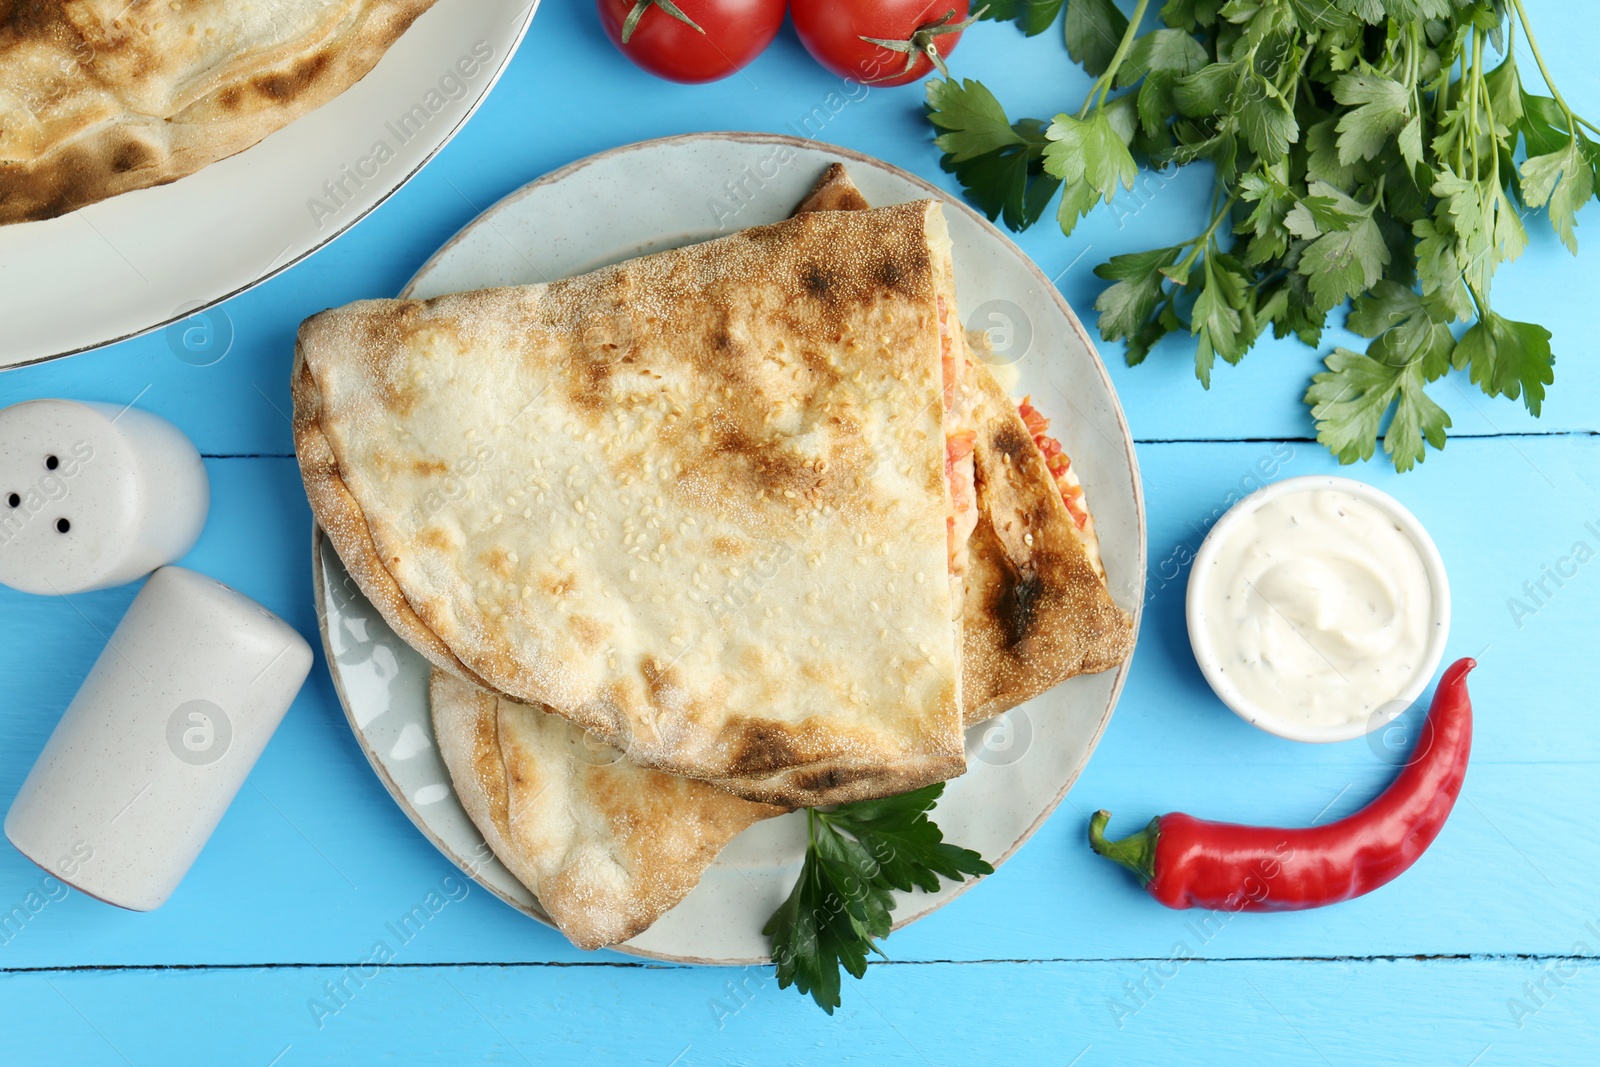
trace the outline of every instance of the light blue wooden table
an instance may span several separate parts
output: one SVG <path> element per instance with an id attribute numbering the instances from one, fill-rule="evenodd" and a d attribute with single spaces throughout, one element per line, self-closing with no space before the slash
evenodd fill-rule
<path id="1" fill-rule="evenodd" d="M 1600 288 L 1600 231 L 1588 209 L 1576 260 L 1539 223 L 1526 256 L 1501 272 L 1496 307 L 1551 327 L 1561 362 L 1542 421 L 1451 379 L 1432 390 L 1456 421 L 1449 447 L 1404 477 L 1375 462 L 1346 472 L 1391 490 L 1431 528 L 1452 574 L 1456 615 L 1448 658 L 1475 653 L 1476 750 L 1459 806 L 1435 845 L 1407 876 L 1368 897 L 1333 909 L 1195 925 L 1196 915 L 1164 910 L 1082 845 L 1086 812 L 1109 806 L 1125 828 L 1166 809 L 1248 821 L 1308 822 L 1356 810 L 1392 775 L 1392 755 L 1364 741 L 1316 747 L 1275 739 L 1240 722 L 1209 693 L 1187 648 L 1178 560 L 1263 457 L 1280 459 L 1275 477 L 1335 470 L 1296 400 L 1318 359 L 1296 343 L 1265 344 L 1203 394 L 1180 342 L 1130 371 L 1117 344 L 1102 347 L 1137 439 L 1149 511 L 1150 598 L 1127 690 L 1091 765 L 1053 818 L 1003 870 L 941 912 L 899 933 L 833 1019 L 773 981 L 771 971 L 655 966 L 613 953 L 583 953 L 477 889 L 450 903 L 403 945 L 387 929 L 454 871 L 392 803 L 353 741 L 321 663 L 185 883 L 161 911 L 128 914 L 72 893 L 0 928 L 0 1061 L 9 1064 L 613 1063 L 1066 1064 L 1597 1064 L 1600 1055 L 1600 563 L 1589 564 L 1520 622 L 1506 604 L 1581 540 L 1600 549 L 1600 366 L 1592 337 Z M 0 403 L 54 395 L 138 403 L 178 423 L 205 452 L 215 494 L 208 528 L 186 563 L 236 585 L 316 638 L 309 580 L 309 523 L 285 416 L 293 330 L 304 315 L 363 296 L 391 295 L 441 242 L 500 196 L 550 169 L 619 143 L 701 129 L 795 130 L 838 83 L 808 60 L 788 29 L 744 77 L 701 88 L 672 87 L 641 75 L 611 51 L 586 0 L 548 0 L 505 78 L 467 129 L 411 184 L 349 234 L 273 281 L 222 306 L 236 337 L 222 362 L 199 369 L 176 358 L 161 334 L 0 377 Z M 59 599 L 0 594 L 0 801 L 7 805 L 135 589 Z M 1100 211 L 1067 242 L 1043 224 L 1020 242 L 1080 310 L 1093 303 L 1095 262 L 1196 228 L 1208 179 L 1196 173 L 1154 188 L 1136 214 Z M 984 79 L 1016 114 L 1051 115 L 1086 89 L 1054 33 L 1026 42 L 1012 27 L 984 24 L 960 46 L 955 72 Z M 944 183 L 914 88 L 871 91 L 810 132 Z M 1541 0 L 1530 5 L 1565 94 L 1581 109 L 1600 112 L 1600 78 L 1586 4 Z M 0 916 L 42 888 L 42 873 L 7 846 L 0 849 Z M 349 971 L 382 939 L 396 958 L 378 973 Z"/>

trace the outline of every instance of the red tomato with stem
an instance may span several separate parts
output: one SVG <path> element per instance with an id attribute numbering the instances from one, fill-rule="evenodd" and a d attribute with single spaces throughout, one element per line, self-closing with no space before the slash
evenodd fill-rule
<path id="1" fill-rule="evenodd" d="M 596 0 L 604 32 L 625 56 L 643 69 L 662 78 L 685 83 L 701 83 L 722 79 L 747 65 L 769 45 L 782 25 L 785 0 Z"/>
<path id="2" fill-rule="evenodd" d="M 922 79 L 935 68 L 948 77 L 943 61 L 975 19 L 969 16 L 969 0 L 792 0 L 789 11 L 798 35 L 808 52 L 823 66 L 842 77 L 877 86 L 895 86 Z"/>

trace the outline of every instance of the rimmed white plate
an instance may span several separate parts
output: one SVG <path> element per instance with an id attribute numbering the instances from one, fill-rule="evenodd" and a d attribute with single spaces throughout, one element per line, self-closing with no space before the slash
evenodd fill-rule
<path id="1" fill-rule="evenodd" d="M 168 324 L 262 282 L 332 241 L 395 192 L 447 143 L 487 95 L 526 32 L 539 0 L 437 0 L 387 52 L 368 75 L 330 102 L 239 153 L 165 186 L 128 192 L 55 219 L 0 226 L 0 368 L 35 363 L 107 344 Z"/>
<path id="2" fill-rule="evenodd" d="M 460 232 L 423 267 L 402 295 L 426 297 L 446 292 L 559 278 L 641 254 L 785 218 L 831 161 L 843 161 L 866 197 L 877 206 L 932 196 L 944 200 L 954 246 L 958 292 L 968 327 L 990 328 L 1000 366 L 1052 421 L 1084 483 L 1098 526 L 1113 597 L 1138 617 L 1142 605 L 1145 546 L 1143 503 L 1133 445 L 1112 385 L 1084 329 L 1049 280 L 999 231 L 965 205 L 902 170 L 854 152 L 778 135 L 725 133 L 666 138 L 607 151 L 563 168 L 508 196 Z M 493 859 L 461 807 L 431 737 L 425 661 L 396 637 L 358 590 L 319 531 L 313 551 L 314 582 L 328 662 L 352 728 L 385 786 L 428 838 L 481 884 L 533 918 L 549 922 L 530 893 Z M 1127 664 L 1115 671 L 1076 678 L 968 734 L 968 774 L 951 782 L 935 814 L 948 839 L 977 850 L 998 867 L 1047 819 L 1085 765 L 1113 710 Z M 728 847 L 685 901 L 620 950 L 657 959 L 722 964 L 763 963 L 768 947 L 760 927 L 788 893 L 804 854 L 804 821 L 799 813 L 753 826 Z M 974 883 L 903 895 L 895 910 L 897 928 L 934 911 Z"/>

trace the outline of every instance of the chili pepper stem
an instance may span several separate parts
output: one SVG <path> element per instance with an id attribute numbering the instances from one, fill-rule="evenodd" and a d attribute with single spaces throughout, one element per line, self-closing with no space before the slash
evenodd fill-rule
<path id="1" fill-rule="evenodd" d="M 1104 832 L 1111 814 L 1103 808 L 1090 817 L 1088 834 L 1089 844 L 1095 852 L 1126 867 L 1138 876 L 1142 887 L 1153 879 L 1155 853 L 1160 831 L 1160 816 L 1153 818 L 1143 830 L 1117 841 L 1108 841 Z"/>

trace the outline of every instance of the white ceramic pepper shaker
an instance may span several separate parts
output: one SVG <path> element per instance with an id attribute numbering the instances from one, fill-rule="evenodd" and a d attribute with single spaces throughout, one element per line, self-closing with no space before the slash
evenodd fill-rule
<path id="1" fill-rule="evenodd" d="M 19 850 L 58 879 L 108 903 L 140 911 L 158 908 L 178 886 L 246 778 L 306 678 L 312 662 L 311 648 L 295 629 L 250 599 L 205 575 L 170 565 L 157 571 L 138 594 L 56 728 L 6 816 L 4 833 Z"/>
<path id="2" fill-rule="evenodd" d="M 134 407 L 48 398 L 23 402 L 0 410 L 0 583 L 30 594 L 70 594 L 125 584 L 183 556 L 199 537 L 209 506 L 209 485 L 201 457 L 191 442 L 170 422 Z"/>

